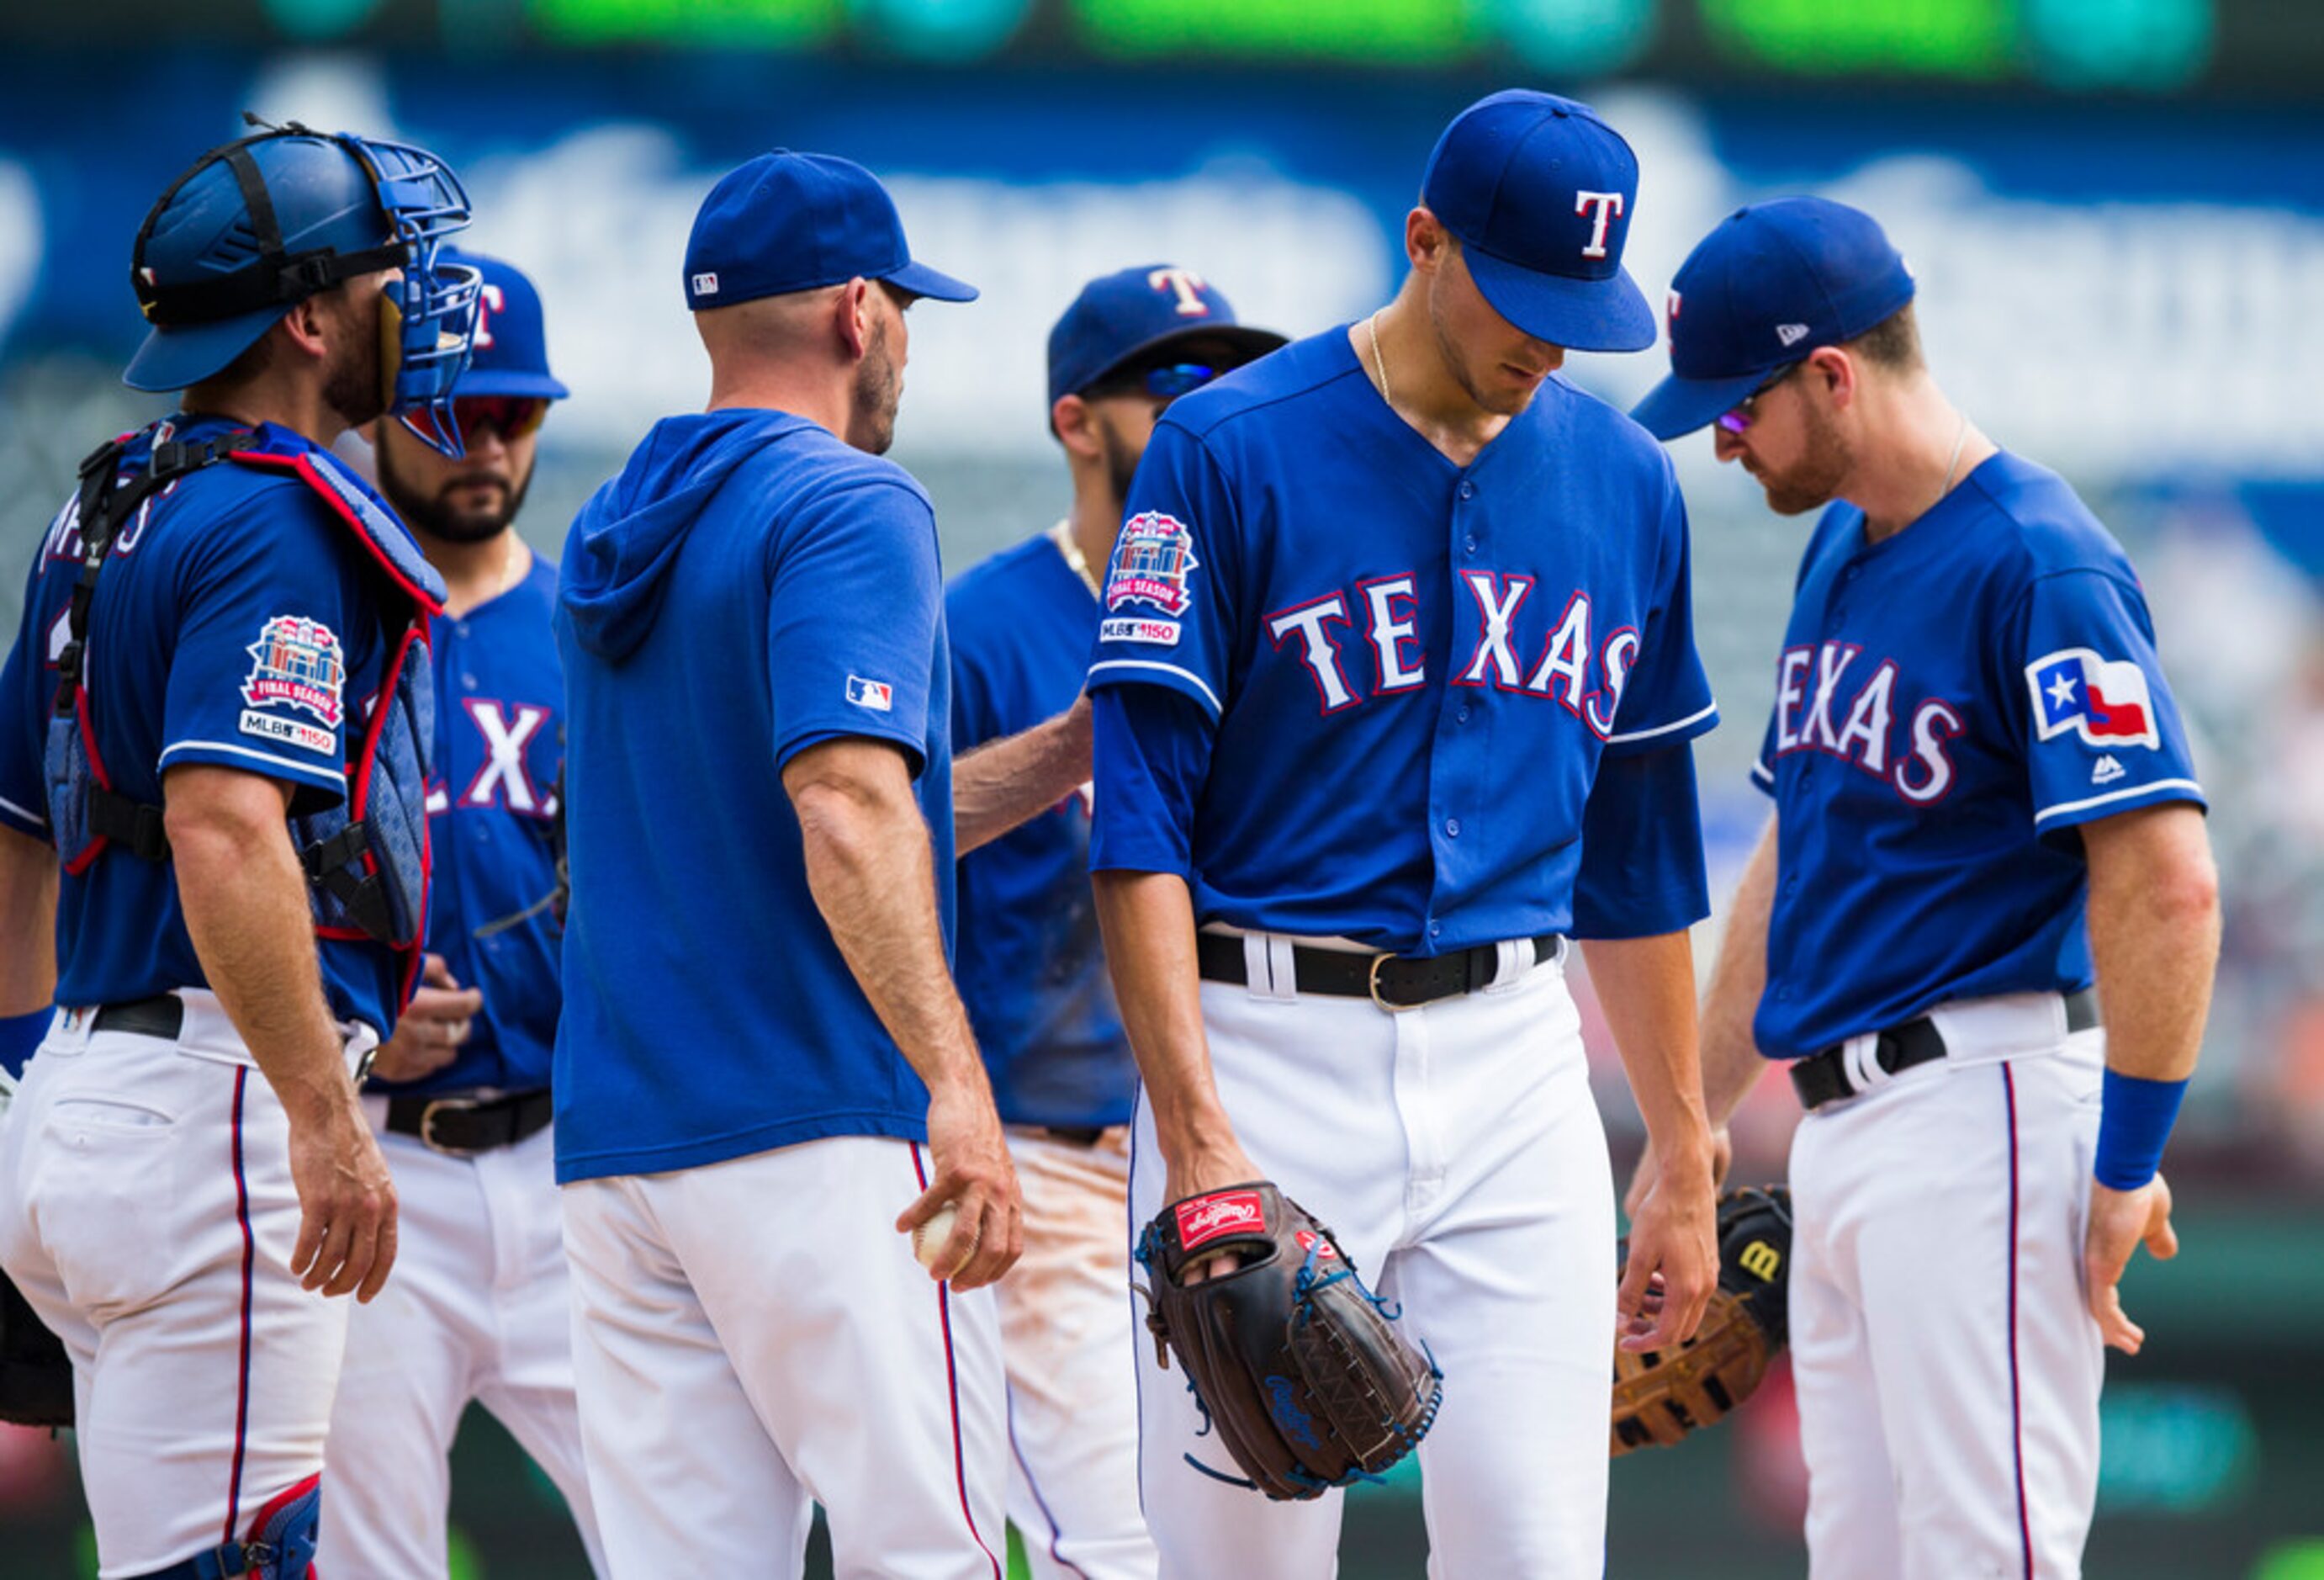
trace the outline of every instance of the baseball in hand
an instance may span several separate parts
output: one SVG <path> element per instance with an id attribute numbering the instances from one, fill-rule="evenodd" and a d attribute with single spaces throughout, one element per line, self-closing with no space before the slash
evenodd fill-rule
<path id="1" fill-rule="evenodd" d="M 912 1233 L 915 1254 L 923 1266 L 933 1270 L 953 1231 L 957 1216 L 955 1206 L 947 1203 L 937 1209 L 932 1217 Z"/>

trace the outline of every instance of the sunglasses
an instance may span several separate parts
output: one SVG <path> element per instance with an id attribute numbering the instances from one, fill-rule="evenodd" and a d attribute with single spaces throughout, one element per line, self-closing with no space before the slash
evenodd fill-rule
<path id="1" fill-rule="evenodd" d="M 1213 381 L 1224 369 L 1204 364 L 1182 363 L 1157 365 L 1121 374 L 1107 379 L 1086 393 L 1097 396 L 1139 393 L 1166 401 L 1173 400 Z"/>
<path id="2" fill-rule="evenodd" d="M 488 424 L 507 442 L 530 435 L 543 424 L 549 402 L 544 397 L 502 396 L 458 396 L 454 402 L 455 418 L 464 441 L 472 441 L 477 430 Z"/>
<path id="3" fill-rule="evenodd" d="M 1716 420 L 1717 427 L 1731 433 L 1739 434 L 1748 430 L 1757 417 L 1753 408 L 1759 398 L 1789 377 L 1805 364 L 1802 361 L 1787 365 L 1778 369 L 1729 411 Z"/>

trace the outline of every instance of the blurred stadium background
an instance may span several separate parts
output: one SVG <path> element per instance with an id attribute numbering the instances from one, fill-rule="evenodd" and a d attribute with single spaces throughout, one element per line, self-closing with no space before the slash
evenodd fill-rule
<path id="1" fill-rule="evenodd" d="M 680 304 L 678 260 L 696 199 L 734 162 L 775 144 L 848 153 L 890 180 L 918 254 L 984 286 L 981 304 L 918 314 L 899 454 L 931 487 L 954 570 L 1061 514 L 1065 480 L 1045 430 L 1041 365 L 1047 328 L 1085 277 L 1165 258 L 1205 273 L 1252 321 L 1305 334 L 1370 311 L 1400 275 L 1399 224 L 1439 126 L 1480 91 L 1522 82 L 1591 98 L 1633 142 L 1645 167 L 1628 263 L 1653 299 L 1693 241 L 1741 200 L 1812 188 L 1871 208 L 1914 259 L 1936 373 L 1989 434 L 2071 476 L 2139 560 L 2176 685 L 2196 729 L 2227 895 L 2227 947 L 2206 1056 L 2171 1157 L 2187 1250 L 2172 1269 L 2135 1268 L 2128 1300 L 2153 1336 L 2144 1356 L 2114 1364 L 2092 1575 L 2177 1580 L 2317 1580 L 2324 1569 L 2324 23 L 2314 0 L 4 0 L 0 38 L 0 559 L 19 568 L 88 448 L 159 411 L 115 381 L 140 327 L 124 275 L 129 238 L 151 198 L 198 151 L 239 133 L 239 110 L 412 138 L 449 157 L 476 198 L 475 243 L 529 269 L 547 298 L 553 360 L 576 393 L 548 425 L 524 531 L 553 555 L 573 511 L 659 413 L 699 405 L 706 369 Z M 1803 1486 L 1784 1378 L 1725 1430 L 1615 1467 L 1610 1574 L 1744 1580 L 1800 1574 Z M 1803 525 L 1769 518 L 1749 480 L 1714 467 L 1700 437 L 1679 447 L 1694 520 L 1700 633 L 1729 723 L 1700 748 L 1718 889 L 1765 815 L 1748 782 Z M 463 1437 L 455 1507 L 463 1580 L 581 1575 L 552 1492 L 481 1417 Z M 91 1573 L 67 1445 L 0 1428 L 0 1577 Z M 1351 1499 L 1343 1572 L 1354 1579 L 1421 1573 L 1418 1499 L 1411 1480 Z M 1738 1176 L 1777 1177 L 1794 1104 L 1771 1082 L 1747 1112 Z M 1656 375 L 1661 353 L 1570 364 L 1578 381 L 1625 403 Z M 1610 1051 L 1599 1048 L 1606 1109 L 1625 1163 L 1638 1130 Z M 0 577 L 0 614 L 13 624 L 23 577 Z"/>

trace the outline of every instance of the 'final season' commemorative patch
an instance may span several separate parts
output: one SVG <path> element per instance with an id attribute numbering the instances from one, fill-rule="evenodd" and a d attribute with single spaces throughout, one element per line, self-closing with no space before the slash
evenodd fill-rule
<path id="1" fill-rule="evenodd" d="M 1185 614 L 1192 602 L 1187 583 L 1199 563 L 1192 550 L 1192 534 L 1184 523 L 1164 513 L 1148 511 L 1130 518 L 1121 528 L 1110 567 L 1104 592 L 1105 609 L 1110 613 L 1133 603 L 1148 604 L 1174 617 Z"/>
<path id="2" fill-rule="evenodd" d="M 256 641 L 245 649 L 254 663 L 240 689 L 244 701 L 253 709 L 289 707 L 309 715 L 335 731 L 344 720 L 345 660 L 338 639 L 326 625 L 306 617 L 285 614 L 266 621 Z"/>

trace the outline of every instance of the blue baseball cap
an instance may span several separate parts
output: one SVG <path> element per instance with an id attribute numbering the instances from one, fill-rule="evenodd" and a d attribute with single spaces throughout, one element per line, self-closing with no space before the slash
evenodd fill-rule
<path id="1" fill-rule="evenodd" d="M 688 310 L 699 311 L 762 298 L 838 284 L 857 277 L 883 281 L 912 295 L 949 301 L 975 300 L 977 289 L 910 259 L 899 216 L 889 193 L 872 172 L 844 158 L 778 150 L 749 161 L 720 180 L 705 199 L 695 219 L 683 265 Z"/>
<path id="2" fill-rule="evenodd" d="M 445 248 L 440 255 L 447 262 L 476 268 L 483 279 L 477 325 L 470 364 L 455 386 L 453 397 L 477 396 L 537 397 L 561 401 L 570 391 L 550 373 L 546 351 L 544 317 L 539 292 L 528 277 L 506 262 L 486 255 Z"/>
<path id="3" fill-rule="evenodd" d="M 1674 278 L 1666 310 L 1673 372 L 1633 409 L 1632 417 L 1659 439 L 1671 439 L 1708 424 L 1745 399 L 1776 370 L 1798 363 L 1814 350 L 1854 338 L 1890 318 L 1914 299 L 1915 284 L 1905 261 L 1869 214 L 1816 197 L 1795 197 L 1745 207 L 1729 216 L 1690 254 Z"/>
<path id="4" fill-rule="evenodd" d="M 1466 265 L 1486 300 L 1502 317 L 1526 334 L 1562 347 L 1588 351 L 1630 351 L 1648 348 L 1655 338 L 1653 311 L 1620 263 L 1637 194 L 1638 162 L 1628 143 L 1584 104 L 1531 90 L 1511 89 L 1489 96 L 1462 112 L 1441 134 L 1423 180 L 1422 202 L 1463 245 Z"/>
<path id="5" fill-rule="evenodd" d="M 1157 263 L 1125 269 L 1089 282 L 1052 328 L 1047 348 L 1049 404 L 1067 394 L 1084 392 L 1128 362 L 1184 339 L 1219 344 L 1237 353 L 1238 365 L 1286 344 L 1284 335 L 1239 324 L 1230 301 L 1198 273 L 1175 265 Z"/>

